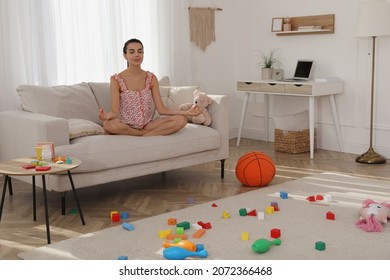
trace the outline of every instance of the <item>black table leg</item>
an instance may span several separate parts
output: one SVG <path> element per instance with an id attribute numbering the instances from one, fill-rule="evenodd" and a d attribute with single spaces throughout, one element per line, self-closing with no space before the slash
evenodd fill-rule
<path id="1" fill-rule="evenodd" d="M 13 195 L 12 181 L 10 176 L 8 176 L 8 180 L 9 194 L 12 195 Z"/>
<path id="2" fill-rule="evenodd" d="M 0 222 L 1 220 L 2 212 L 4 204 L 5 197 L 7 186 L 9 176 L 7 175 L 5 175 L 4 180 L 4 182 L 2 194 L 0 208 Z"/>
<path id="3" fill-rule="evenodd" d="M 85 223 L 83 215 L 80 204 L 78 198 L 77 194 L 73 181 L 71 174 L 71 173 L 69 170 L 67 171 L 70 182 L 72 189 L 73 193 L 78 209 L 81 220 L 83 225 L 85 225 Z"/>
<path id="4" fill-rule="evenodd" d="M 35 176 L 32 176 L 32 185 L 33 201 L 33 220 L 36 221 L 36 189 Z"/>
<path id="5" fill-rule="evenodd" d="M 46 223 L 47 239 L 49 245 L 51 243 L 50 234 L 49 217 L 48 210 L 47 195 L 46 186 L 45 175 L 42 175 L 43 194 L 44 198 L 45 215 Z"/>

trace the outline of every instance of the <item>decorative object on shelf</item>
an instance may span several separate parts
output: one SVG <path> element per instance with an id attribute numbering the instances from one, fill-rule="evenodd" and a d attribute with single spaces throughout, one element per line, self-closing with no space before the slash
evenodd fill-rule
<path id="1" fill-rule="evenodd" d="M 372 37 L 372 53 L 371 60 L 372 64 L 371 75 L 371 99 L 370 122 L 370 145 L 368 151 L 356 158 L 356 162 L 370 164 L 376 164 L 385 163 L 386 159 L 382 156 L 374 151 L 372 143 L 373 137 L 373 126 L 374 104 L 375 56 L 376 45 L 375 47 L 376 37 L 390 35 L 390 4 L 384 0 L 374 0 L 368 1 L 366 0 L 361 3 L 360 7 L 355 37 Z"/>
<path id="2" fill-rule="evenodd" d="M 271 31 L 274 32 L 279 32 L 283 30 L 283 20 L 285 19 L 281 18 L 273 18 L 272 21 L 272 26 Z"/>
<path id="3" fill-rule="evenodd" d="M 287 18 L 284 18 L 283 31 L 291 31 L 291 25 L 290 21 L 291 21 L 289 17 L 285 17 Z"/>
<path id="4" fill-rule="evenodd" d="M 190 38 L 191 42 L 193 42 L 204 51 L 206 50 L 207 46 L 216 40 L 215 29 L 215 11 L 222 11 L 222 8 L 217 8 L 214 2 L 213 3 L 214 7 L 192 7 L 192 0 L 189 7 L 188 6 L 189 14 L 190 34 Z"/>
<path id="5" fill-rule="evenodd" d="M 262 71 L 262 79 L 265 80 L 272 79 L 273 77 L 274 70 L 273 68 L 279 61 L 277 57 L 275 57 L 275 50 L 273 50 L 268 53 L 270 54 L 261 53 L 260 56 L 260 60 L 261 60 L 257 65 L 261 67 Z"/>

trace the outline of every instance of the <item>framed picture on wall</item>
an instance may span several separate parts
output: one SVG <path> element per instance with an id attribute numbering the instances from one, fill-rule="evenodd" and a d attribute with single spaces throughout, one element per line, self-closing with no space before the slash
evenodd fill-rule
<path id="1" fill-rule="evenodd" d="M 284 18 L 273 18 L 272 21 L 272 32 L 279 32 L 283 31 L 283 22 Z"/>

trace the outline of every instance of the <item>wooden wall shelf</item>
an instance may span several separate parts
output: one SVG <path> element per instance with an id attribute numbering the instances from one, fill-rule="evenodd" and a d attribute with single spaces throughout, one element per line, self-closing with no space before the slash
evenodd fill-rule
<path id="1" fill-rule="evenodd" d="M 303 35 L 320 34 L 330 34 L 334 33 L 334 28 L 335 14 L 328 14 L 326 15 L 307 16 L 299 17 L 291 17 L 290 19 L 291 27 L 291 31 L 286 31 L 276 32 L 277 37 L 278 36 Z M 323 29 L 313 29 L 297 30 L 301 26 L 321 26 Z"/>

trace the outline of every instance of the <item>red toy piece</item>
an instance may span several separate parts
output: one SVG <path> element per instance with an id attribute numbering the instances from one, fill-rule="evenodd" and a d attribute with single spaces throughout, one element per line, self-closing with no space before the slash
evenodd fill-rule
<path id="1" fill-rule="evenodd" d="M 31 169 L 35 168 L 35 166 L 31 164 L 26 164 L 28 165 L 24 165 L 23 168 L 26 169 Z"/>
<path id="2" fill-rule="evenodd" d="M 217 204 L 213 203 L 212 206 L 213 207 L 218 207 Z"/>
<path id="3" fill-rule="evenodd" d="M 38 166 L 34 169 L 37 171 L 47 171 L 51 169 L 51 166 Z"/>
<path id="4" fill-rule="evenodd" d="M 249 216 L 257 216 L 257 214 L 256 209 L 252 210 L 246 214 Z"/>
<path id="5" fill-rule="evenodd" d="M 331 220 L 335 220 L 335 214 L 333 212 L 329 211 L 326 213 L 326 219 Z"/>
<path id="6" fill-rule="evenodd" d="M 314 196 L 310 196 L 306 198 L 307 200 L 311 202 L 315 202 L 315 200 L 316 200 Z"/>
<path id="7" fill-rule="evenodd" d="M 270 231 L 272 239 L 273 238 L 279 238 L 281 235 L 281 230 L 277 228 L 275 228 Z"/>
<path id="8" fill-rule="evenodd" d="M 111 217 L 112 222 L 119 222 L 120 221 L 120 217 L 119 213 L 113 213 Z"/>

